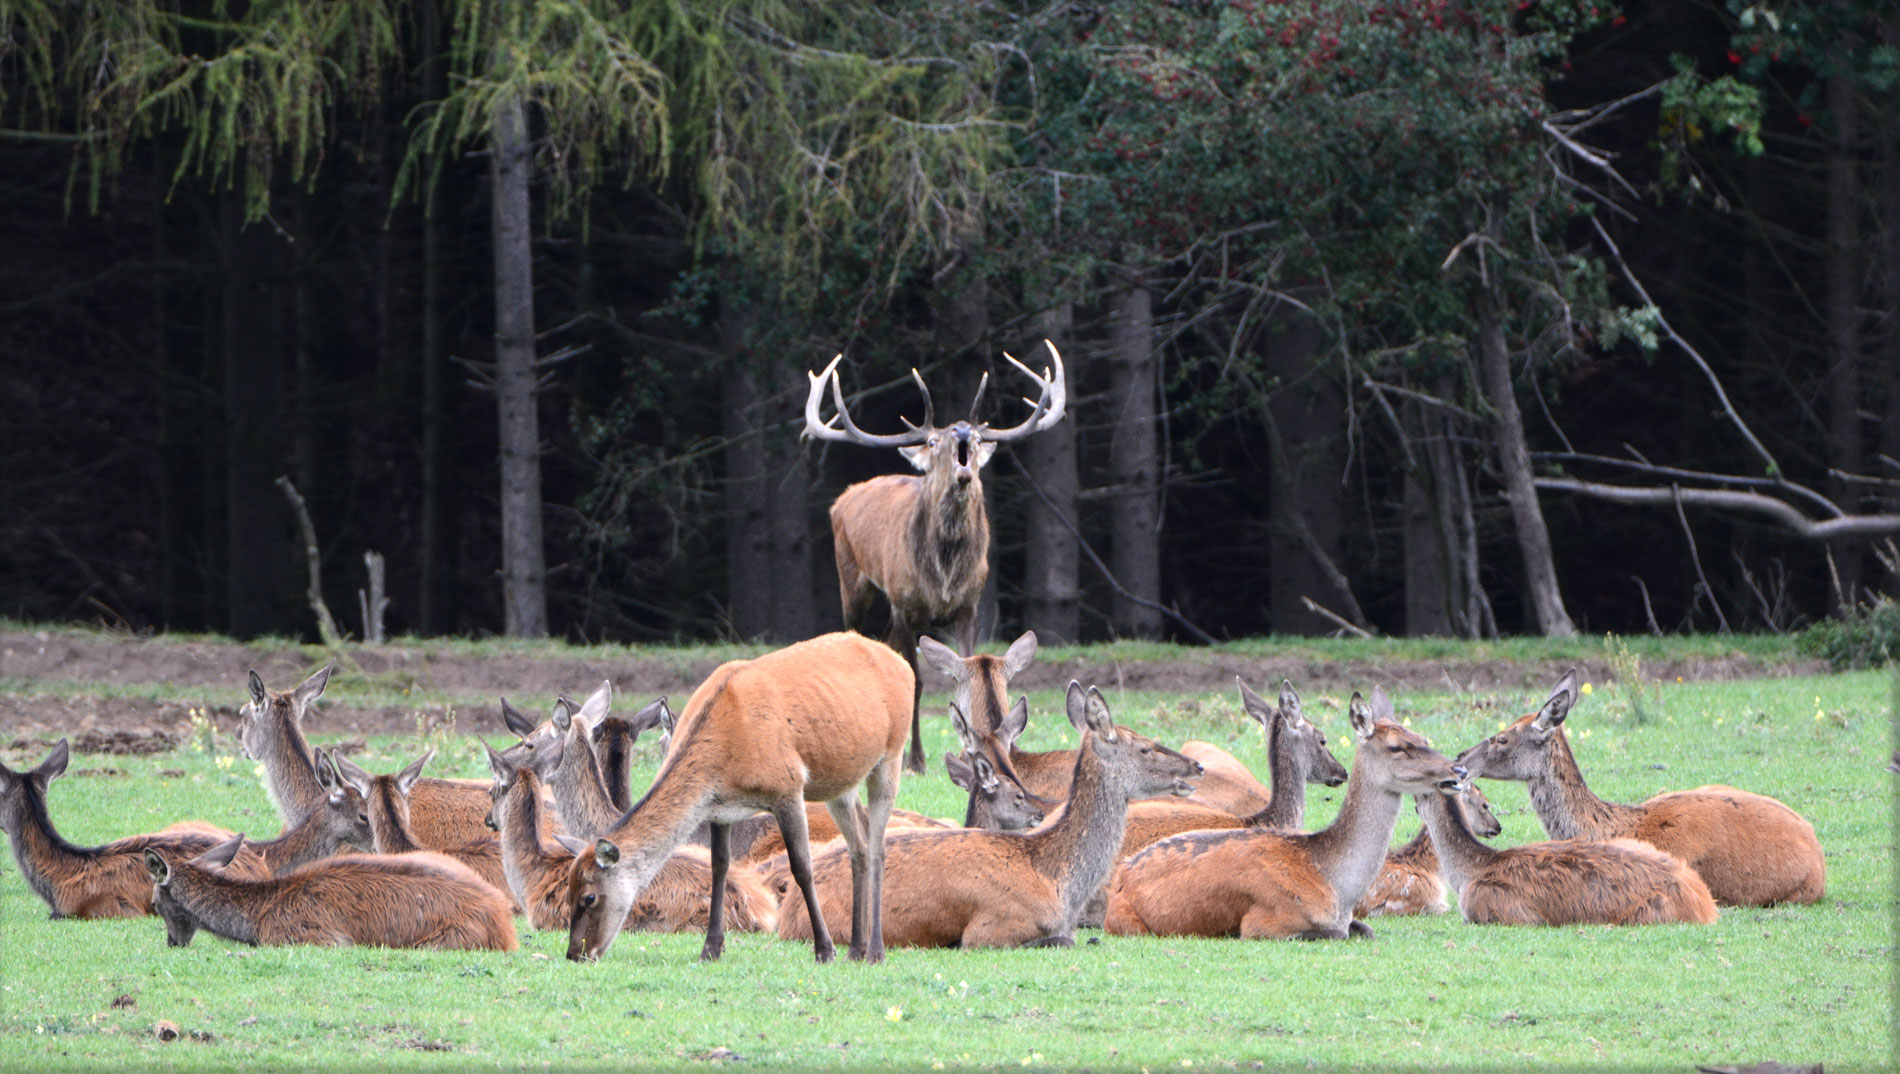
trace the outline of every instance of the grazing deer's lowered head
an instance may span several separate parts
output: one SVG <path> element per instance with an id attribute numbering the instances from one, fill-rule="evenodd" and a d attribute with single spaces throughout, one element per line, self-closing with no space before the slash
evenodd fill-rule
<path id="1" fill-rule="evenodd" d="M 898 449 L 923 476 L 886 475 L 850 486 L 835 501 L 830 511 L 846 628 L 860 630 L 875 590 L 886 594 L 893 615 L 889 640 L 916 673 L 916 634 L 942 624 L 954 633 L 962 652 L 974 651 L 976 606 L 987 578 L 990 531 L 979 473 L 998 444 L 1022 439 L 1059 423 L 1066 410 L 1066 376 L 1059 352 L 1049 343 L 1054 368 L 1039 375 L 1009 355 L 1004 358 L 1039 385 L 1029 418 L 1017 426 L 999 429 L 965 420 L 938 427 L 927 386 L 915 370 L 911 373 L 924 397 L 924 420 L 900 433 L 879 435 L 863 432 L 847 412 L 837 370 L 842 354 L 810 379 L 803 435 L 816 439 Z M 914 696 L 911 741 L 905 768 L 922 773 L 926 761 L 918 737 Z M 831 420 L 820 418 L 821 396 L 828 384 L 836 413 Z M 971 417 L 977 416 L 988 374 L 979 386 Z"/>

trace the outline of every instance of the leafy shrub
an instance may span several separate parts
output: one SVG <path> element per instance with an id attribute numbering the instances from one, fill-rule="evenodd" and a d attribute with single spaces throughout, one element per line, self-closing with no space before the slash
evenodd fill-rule
<path id="1" fill-rule="evenodd" d="M 1802 652 L 1825 659 L 1835 669 L 1860 669 L 1879 665 L 1900 657 L 1900 603 L 1882 596 L 1872 605 L 1857 605 L 1851 614 L 1843 618 L 1822 620 L 1804 630 L 1797 641 Z"/>

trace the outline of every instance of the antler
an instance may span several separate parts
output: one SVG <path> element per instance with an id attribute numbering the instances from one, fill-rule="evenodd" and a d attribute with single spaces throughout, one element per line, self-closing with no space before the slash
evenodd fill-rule
<path id="1" fill-rule="evenodd" d="M 1041 376 L 1004 351 L 1005 359 L 1040 385 L 1040 397 L 1033 401 L 1024 396 L 1024 401 L 1034 407 L 1029 418 L 1017 426 L 1004 429 L 993 429 L 984 424 L 984 438 L 991 442 L 1000 443 L 1018 440 L 1051 427 L 1060 421 L 1064 415 L 1066 406 L 1066 375 L 1060 355 L 1052 341 L 1044 340 L 1054 362 L 1053 374 L 1046 368 Z"/>
<path id="2" fill-rule="evenodd" d="M 928 390 L 914 369 L 913 375 L 925 397 L 925 423 L 921 426 L 912 426 L 904 433 L 883 435 L 866 433 L 856 426 L 846 408 L 836 369 L 843 356 L 839 353 L 820 374 L 808 373 L 809 391 L 805 409 L 805 426 L 800 436 L 870 446 L 907 446 L 922 443 L 933 430 L 934 412 Z M 821 394 L 828 381 L 837 414 L 832 418 L 842 427 L 834 427 L 831 422 L 820 419 Z"/>

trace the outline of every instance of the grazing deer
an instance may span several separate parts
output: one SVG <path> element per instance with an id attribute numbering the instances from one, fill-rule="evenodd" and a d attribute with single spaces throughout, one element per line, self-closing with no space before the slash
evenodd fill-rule
<path id="1" fill-rule="evenodd" d="M 534 768 L 513 763 L 502 754 L 486 750 L 493 775 L 491 820 L 499 831 L 503 870 L 508 889 L 534 929 L 568 930 L 572 922 L 566 895 L 569 877 L 580 855 L 592 853 L 592 845 L 569 836 L 555 835 L 558 846 L 550 847 L 544 839 L 542 785 Z M 710 909 L 710 858 L 690 850 L 676 851 L 630 911 L 623 928 L 672 931 L 705 926 Z M 734 871 L 728 874 L 726 895 L 734 929 L 769 932 L 776 927 L 777 901 L 762 877 L 747 871 Z"/>
<path id="2" fill-rule="evenodd" d="M 169 849 L 147 848 L 143 855 L 155 909 L 165 921 L 169 946 L 187 946 L 200 928 L 246 945 L 368 946 L 465 950 L 515 950 L 518 945 L 507 899 L 464 866 L 445 856 L 426 852 L 394 856 L 348 855 L 319 861 L 281 877 L 252 881 L 231 875 L 226 867 L 241 846 L 241 835 L 189 859 Z"/>
<path id="3" fill-rule="evenodd" d="M 1190 832 L 1155 843 L 1124 862 L 1111 887 L 1104 928 L 1116 935 L 1180 935 L 1318 939 L 1371 933 L 1351 912 L 1382 868 L 1403 794 L 1421 793 L 1456 784 L 1463 773 L 1418 735 L 1389 720 L 1376 720 L 1358 693 L 1350 701 L 1351 722 L 1359 743 L 1341 812 L 1330 827 L 1310 834 L 1259 829 Z"/>
<path id="4" fill-rule="evenodd" d="M 859 430 L 846 409 L 837 371 L 840 354 L 820 374 L 811 374 L 803 436 L 875 447 L 896 447 L 923 476 L 886 475 L 848 486 L 829 509 L 846 629 L 861 630 L 875 591 L 884 593 L 892 610 L 888 642 L 905 658 L 915 681 L 907 769 L 921 774 L 926 761 L 919 733 L 921 683 L 916 680 L 918 634 L 941 624 L 952 632 L 964 654 L 975 651 L 976 607 L 987 579 L 990 532 L 980 474 L 998 444 L 1020 440 L 1059 423 L 1066 408 L 1066 377 L 1059 352 L 1047 340 L 1055 371 L 1037 374 L 1006 353 L 1003 357 L 1038 384 L 1039 395 L 1028 418 L 1017 426 L 994 430 L 986 423 L 975 424 L 988 374 L 980 383 L 970 420 L 937 427 L 929 391 L 920 374 L 911 372 L 924 398 L 924 421 L 899 434 L 873 435 Z M 821 393 L 829 383 L 838 426 L 820 418 Z"/>
<path id="5" fill-rule="evenodd" d="M 428 761 L 434 756 L 432 748 L 396 774 L 372 775 L 346 758 L 332 757 L 338 780 L 353 789 L 365 802 L 375 853 L 387 855 L 409 854 L 428 850 L 415 837 L 412 827 L 412 794 Z M 504 894 L 512 892 L 504 873 L 500 842 L 495 836 L 485 833 L 483 837 L 439 852 L 466 866 L 484 881 Z"/>
<path id="6" fill-rule="evenodd" d="M 1128 801 L 1169 791 L 1185 797 L 1200 769 L 1198 763 L 1113 723 L 1100 692 L 1072 682 L 1067 690 L 1066 713 L 1082 736 L 1070 799 L 1060 817 L 1027 833 L 967 829 L 896 833 L 888 842 L 885 880 L 885 939 L 893 945 L 940 947 L 1070 946 L 1084 906 L 1109 876 L 1122 840 Z M 843 857 L 835 852 L 821 859 L 815 868 L 821 916 L 836 917 L 846 895 Z M 780 937 L 797 939 L 812 931 L 805 909 L 812 901 L 808 888 L 801 896 L 788 892 L 781 908 Z"/>
<path id="7" fill-rule="evenodd" d="M 96 847 L 79 847 L 67 842 L 53 827 L 45 804 L 48 785 L 66 771 L 70 756 L 68 740 L 61 739 L 37 767 L 18 773 L 0 763 L 0 829 L 8 836 L 17 865 L 30 888 L 49 905 L 51 920 L 142 916 L 152 912 L 151 886 L 141 867 L 143 850 L 160 846 L 177 853 L 197 854 L 225 840 L 204 828 L 175 826 L 165 832 L 132 836 Z M 268 866 L 255 851 L 244 851 L 238 858 L 235 868 L 246 876 L 268 876 Z"/>
<path id="8" fill-rule="evenodd" d="M 255 670 L 248 675 L 250 700 L 239 710 L 239 739 L 245 756 L 264 765 L 267 791 L 285 824 L 293 827 L 322 806 L 329 794 L 317 778 L 315 762 L 301 725 L 307 706 L 321 696 L 336 665 L 334 660 L 293 690 L 281 693 L 268 692 Z M 429 848 L 456 846 L 481 837 L 488 806 L 487 789 L 483 781 L 425 779 L 414 789 L 412 809 L 417 840 Z"/>
<path id="9" fill-rule="evenodd" d="M 1567 741 L 1563 723 L 1579 695 L 1577 672 L 1566 672 L 1538 713 L 1524 717 L 1460 755 L 1459 761 L 1477 777 L 1528 782 L 1532 804 L 1547 834 L 1554 840 L 1636 838 L 1683 860 L 1701 876 L 1719 905 L 1768 906 L 1783 902 L 1812 903 L 1825 893 L 1825 863 L 1811 824 L 1778 800 L 1720 785 L 1660 794 L 1634 806 L 1603 801 L 1589 790 Z"/>
<path id="10" fill-rule="evenodd" d="M 590 854 L 581 854 L 569 882 L 570 960 L 596 959 L 605 954 L 641 891 L 702 821 L 710 822 L 711 908 L 702 959 L 717 959 L 724 949 L 724 887 L 730 861 L 729 825 L 762 810 L 772 813 L 784 838 L 792 873 L 808 899 L 812 891 L 805 801 L 825 801 L 849 847 L 853 878 L 851 958 L 881 962 L 884 946 L 879 908 L 886 828 L 900 776 L 900 763 L 914 691 L 912 670 L 892 649 L 856 634 L 842 631 L 799 643 L 752 660 L 727 662 L 700 684 L 680 716 L 674 742 L 651 787 Z M 821 919 L 814 923 L 814 956 L 820 963 L 832 960 L 836 950 Z M 869 808 L 856 802 L 856 784 L 864 781 Z"/>
<path id="11" fill-rule="evenodd" d="M 1445 914 L 1449 907 L 1448 898 L 1449 890 L 1429 829 L 1422 825 L 1416 836 L 1402 847 L 1388 852 L 1384 867 L 1352 911 L 1356 918 Z M 1474 784 L 1465 783 L 1452 808 L 1460 810 L 1475 835 L 1488 838 L 1500 834 L 1502 829 L 1483 794 Z M 1420 801 L 1433 796 L 1418 796 Z"/>
<path id="12" fill-rule="evenodd" d="M 1628 839 L 1603 841 L 1567 840 L 1523 845 L 1499 851 L 1483 844 L 1473 833 L 1461 807 L 1450 796 L 1458 792 L 1448 787 L 1440 794 L 1419 794 L 1419 806 L 1449 884 L 1456 890 L 1463 919 L 1474 924 L 1537 925 L 1597 924 L 1630 925 L 1676 922 L 1712 924 L 1718 919 L 1716 905 L 1702 878 L 1684 862 L 1644 842 Z"/>

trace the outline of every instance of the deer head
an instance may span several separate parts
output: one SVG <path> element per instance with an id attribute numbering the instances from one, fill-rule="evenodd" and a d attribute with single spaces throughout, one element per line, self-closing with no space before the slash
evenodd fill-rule
<path id="1" fill-rule="evenodd" d="M 1548 771 L 1550 744 L 1580 695 L 1578 671 L 1571 669 L 1562 677 L 1538 713 L 1519 719 L 1493 736 L 1466 750 L 1457 760 L 1475 776 L 1507 780 L 1529 780 Z"/>

